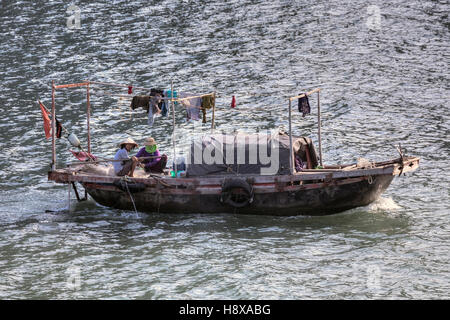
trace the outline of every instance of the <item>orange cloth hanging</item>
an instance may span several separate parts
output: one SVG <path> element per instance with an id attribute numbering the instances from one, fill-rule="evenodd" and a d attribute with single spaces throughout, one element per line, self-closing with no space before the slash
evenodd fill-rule
<path id="1" fill-rule="evenodd" d="M 44 123 L 44 129 L 46 138 L 49 139 L 51 136 L 51 121 L 49 117 L 49 114 L 41 102 L 39 100 L 39 104 L 42 112 L 42 115 Z"/>
<path id="2" fill-rule="evenodd" d="M 44 129 L 47 140 L 51 137 L 51 121 L 49 117 L 51 114 L 45 107 L 42 103 L 41 101 L 38 101 L 40 106 L 44 122 Z M 59 122 L 57 118 L 55 118 L 56 122 L 56 132 L 55 134 L 56 138 L 61 138 L 63 129 L 61 123 Z"/>

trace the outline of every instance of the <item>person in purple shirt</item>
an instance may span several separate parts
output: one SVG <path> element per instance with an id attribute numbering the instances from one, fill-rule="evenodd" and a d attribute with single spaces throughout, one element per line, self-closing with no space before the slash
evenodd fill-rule
<path id="1" fill-rule="evenodd" d="M 145 140 L 144 147 L 140 149 L 136 155 L 136 158 L 141 162 L 141 166 L 148 172 L 162 173 L 166 165 L 167 161 L 167 157 L 164 153 L 162 156 L 157 148 L 157 145 L 155 139 L 150 137 Z M 146 158 L 148 157 L 154 157 L 152 158 Z"/>

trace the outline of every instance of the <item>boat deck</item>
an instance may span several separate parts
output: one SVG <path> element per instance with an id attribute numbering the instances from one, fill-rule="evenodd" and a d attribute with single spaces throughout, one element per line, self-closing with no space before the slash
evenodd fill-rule
<path id="1" fill-rule="evenodd" d="M 299 184 L 317 182 L 325 182 L 335 180 L 350 178 L 367 178 L 372 176 L 385 175 L 399 175 L 402 173 L 411 172 L 417 169 L 419 165 L 419 158 L 415 157 L 405 157 L 402 162 L 402 158 L 382 162 L 374 163 L 369 167 L 359 167 L 355 164 L 336 166 L 327 166 L 323 169 L 305 169 L 292 175 L 277 175 L 267 176 L 251 174 L 242 174 L 212 175 L 197 177 L 184 177 L 174 178 L 170 176 L 167 169 L 165 173 L 157 174 L 149 174 L 140 168 L 135 170 L 135 177 L 124 177 L 129 181 L 137 183 L 143 183 L 149 186 L 154 186 L 163 183 L 168 186 L 204 186 L 221 185 L 226 177 L 238 177 L 243 178 L 248 182 L 252 184 L 275 184 L 279 183 L 294 184 Z M 101 165 L 89 164 L 82 164 L 75 166 L 56 170 L 48 172 L 48 179 L 60 183 L 82 182 L 99 183 L 111 183 L 124 178 L 114 175 L 112 169 Z"/>

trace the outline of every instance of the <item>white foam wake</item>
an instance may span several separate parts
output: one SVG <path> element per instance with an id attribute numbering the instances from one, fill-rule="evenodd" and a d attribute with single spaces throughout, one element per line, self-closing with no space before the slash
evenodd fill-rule
<path id="1" fill-rule="evenodd" d="M 381 197 L 375 201 L 368 206 L 369 211 L 376 211 L 397 210 L 402 208 L 402 207 L 395 203 L 395 201 L 390 197 L 385 198 Z"/>

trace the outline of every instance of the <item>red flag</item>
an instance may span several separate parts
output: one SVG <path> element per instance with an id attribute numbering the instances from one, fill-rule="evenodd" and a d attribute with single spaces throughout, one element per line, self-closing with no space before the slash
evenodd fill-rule
<path id="1" fill-rule="evenodd" d="M 236 101 L 235 96 L 232 96 L 231 108 L 235 108 L 236 106 Z"/>
<path id="2" fill-rule="evenodd" d="M 51 121 L 49 117 L 51 115 L 40 101 L 38 101 L 41 109 L 44 122 L 44 129 L 47 140 L 51 137 Z M 59 122 L 57 118 L 55 118 L 56 122 L 56 138 L 61 138 L 62 134 L 62 126 L 60 122 Z"/>
<path id="3" fill-rule="evenodd" d="M 49 114 L 42 103 L 39 100 L 39 104 L 42 112 L 42 115 L 44 123 L 44 129 L 46 138 L 49 139 L 51 136 L 51 121 L 49 117 Z"/>

